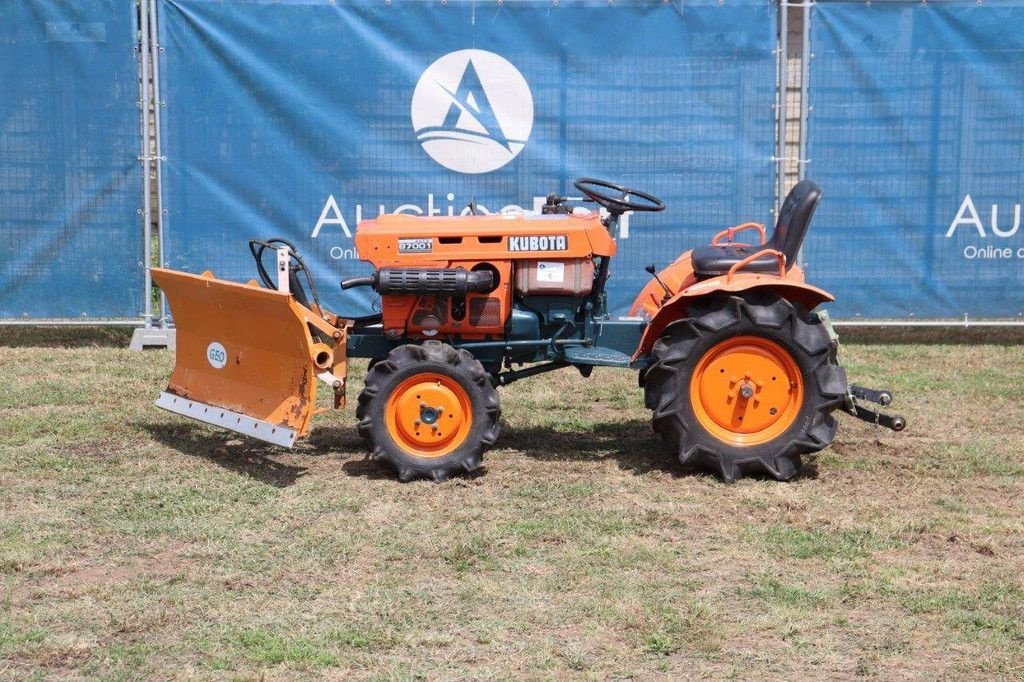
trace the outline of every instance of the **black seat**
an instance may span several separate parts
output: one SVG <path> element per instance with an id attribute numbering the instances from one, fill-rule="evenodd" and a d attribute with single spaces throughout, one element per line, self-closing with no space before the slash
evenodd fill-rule
<path id="1" fill-rule="evenodd" d="M 801 180 L 788 194 L 783 204 L 772 236 L 765 244 L 748 246 L 727 244 L 702 246 L 692 250 L 691 259 L 697 278 L 707 278 L 726 274 L 730 268 L 753 254 L 766 249 L 772 249 L 783 253 L 786 258 L 785 270 L 789 271 L 793 267 L 822 193 L 820 187 L 809 180 Z M 778 259 L 770 254 L 756 259 L 742 268 L 742 272 L 757 273 L 778 273 Z"/>
<path id="2" fill-rule="evenodd" d="M 727 274 L 730 268 L 751 255 L 770 247 L 766 245 L 748 246 L 708 245 L 695 248 L 691 256 L 695 274 L 701 279 Z M 752 261 L 742 268 L 742 272 L 755 273 L 779 273 L 779 264 L 777 258 L 770 255 L 764 255 Z"/>

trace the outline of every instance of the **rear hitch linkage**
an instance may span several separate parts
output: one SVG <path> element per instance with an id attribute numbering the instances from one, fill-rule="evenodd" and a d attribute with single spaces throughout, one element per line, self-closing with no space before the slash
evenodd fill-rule
<path id="1" fill-rule="evenodd" d="M 851 384 L 850 389 L 851 399 L 845 410 L 852 415 L 864 421 L 899 432 L 905 428 L 907 422 L 901 415 L 889 415 L 862 405 L 856 401 L 860 400 L 875 403 L 884 407 L 892 403 L 892 392 L 887 390 L 875 390 Z"/>
<path id="2" fill-rule="evenodd" d="M 886 390 L 876 390 L 854 385 L 850 385 L 850 393 L 855 399 L 869 401 L 880 405 L 884 407 L 892 403 L 892 395 L 890 391 Z"/>

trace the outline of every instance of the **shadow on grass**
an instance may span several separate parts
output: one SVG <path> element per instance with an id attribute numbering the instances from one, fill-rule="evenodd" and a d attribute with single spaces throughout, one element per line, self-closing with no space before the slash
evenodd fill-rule
<path id="1" fill-rule="evenodd" d="M 631 421 L 594 423 L 578 431 L 561 431 L 540 427 L 518 427 L 504 423 L 502 435 L 497 444 L 498 448 L 514 448 L 535 459 L 553 461 L 580 461 L 614 459 L 620 469 L 641 475 L 657 471 L 668 473 L 675 477 L 716 476 L 718 474 L 694 462 L 680 463 L 653 431 L 649 420 L 636 419 Z M 805 457 L 803 471 L 793 480 L 817 478 L 817 466 L 811 457 Z M 766 474 L 750 472 L 745 476 L 757 480 L 775 480 Z"/>
<path id="2" fill-rule="evenodd" d="M 305 452 L 323 454 L 328 452 L 342 454 L 347 456 L 341 465 L 342 471 L 349 476 L 373 480 L 394 480 L 398 483 L 395 472 L 385 464 L 375 462 L 371 459 L 362 439 L 357 433 L 354 426 L 320 426 L 312 429 L 306 442 L 310 449 L 296 452 L 300 456 Z M 483 467 L 470 474 L 456 474 L 464 479 L 478 478 L 486 473 L 486 461 Z M 499 438 L 499 445 L 503 442 Z"/>
<path id="3" fill-rule="evenodd" d="M 342 426 L 327 425 L 312 428 L 307 441 L 308 445 L 318 452 L 339 452 L 350 456 L 341 464 L 342 471 L 350 476 L 374 480 L 396 479 L 394 472 L 386 466 L 370 460 L 364 442 L 357 432 L 354 426 Z"/>
<path id="4" fill-rule="evenodd" d="M 270 457 L 286 452 L 283 448 L 221 431 L 212 432 L 191 423 L 174 424 L 164 423 L 138 423 L 138 427 L 148 432 L 155 440 L 185 455 L 205 459 L 233 472 L 281 489 L 290 486 L 307 473 L 307 467 L 288 464 L 276 461 Z M 313 449 L 310 454 L 321 455 L 326 453 Z"/>
<path id="5" fill-rule="evenodd" d="M 150 433 L 155 440 L 188 456 L 200 457 L 236 473 L 279 488 L 288 487 L 308 473 L 308 467 L 279 462 L 272 458 L 286 453 L 297 459 L 322 457 L 331 454 L 345 455 L 340 467 L 346 475 L 373 480 L 396 479 L 392 469 L 367 458 L 362 441 L 352 427 L 326 426 L 317 427 L 291 452 L 277 446 L 219 431 L 211 432 L 191 424 L 141 423 L 139 427 Z M 518 427 L 505 423 L 495 448 L 516 450 L 535 460 L 585 463 L 613 459 L 621 470 L 640 475 L 661 471 L 676 477 L 714 476 L 715 472 L 693 463 L 682 464 L 669 452 L 653 432 L 647 420 L 595 423 L 576 431 L 560 431 L 545 427 Z M 813 457 L 806 457 L 803 471 L 795 480 L 817 478 L 817 466 Z M 477 478 L 486 475 L 486 466 L 482 468 L 464 478 Z M 767 475 L 751 473 L 747 476 L 756 480 L 772 480 Z M 491 454 L 492 462 L 500 459 L 500 455 Z"/>
<path id="6" fill-rule="evenodd" d="M 654 471 L 663 471 L 675 474 L 701 473 L 691 466 L 685 466 L 669 455 L 659 438 L 653 433 L 649 421 L 637 419 L 623 422 L 597 422 L 589 424 L 578 430 L 557 430 L 541 426 L 524 427 L 503 422 L 501 436 L 495 447 L 519 450 L 529 457 L 546 461 L 593 461 L 614 459 L 620 468 L 640 475 Z"/>
<path id="7" fill-rule="evenodd" d="M 660 442 L 652 432 L 648 421 L 635 420 L 628 422 L 594 423 L 577 432 L 558 431 L 543 427 L 517 427 L 503 420 L 501 434 L 493 450 L 516 450 L 531 458 L 540 460 L 585 462 L 614 458 L 623 470 L 632 471 L 639 475 L 653 471 L 667 471 L 680 475 L 701 474 L 700 470 L 683 466 L 666 454 Z M 329 426 L 313 429 L 309 442 L 334 450 L 340 449 L 365 453 L 361 440 L 350 427 Z M 379 464 L 365 457 L 346 460 L 341 467 L 348 475 L 373 479 L 395 478 L 393 472 L 385 465 Z M 471 474 L 462 478 L 475 478 L 486 474 L 485 466 Z M 501 454 L 484 454 L 492 463 L 500 460 Z"/>

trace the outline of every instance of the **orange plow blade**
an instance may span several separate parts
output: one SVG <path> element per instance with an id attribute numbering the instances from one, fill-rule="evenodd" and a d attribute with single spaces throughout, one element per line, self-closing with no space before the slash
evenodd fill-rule
<path id="1" fill-rule="evenodd" d="M 334 377 L 336 341 L 341 338 L 340 353 L 344 354 L 344 337 L 308 309 L 297 303 L 290 294 L 260 287 L 253 283 L 245 285 L 216 279 L 209 273 L 200 276 L 154 267 L 153 277 L 168 298 L 176 329 L 176 364 L 166 391 L 156 400 L 156 405 L 173 412 L 288 448 L 307 432 L 315 405 L 317 375 L 336 386 L 343 385 L 344 377 Z M 322 331 L 331 344 L 315 341 L 310 326 Z"/>

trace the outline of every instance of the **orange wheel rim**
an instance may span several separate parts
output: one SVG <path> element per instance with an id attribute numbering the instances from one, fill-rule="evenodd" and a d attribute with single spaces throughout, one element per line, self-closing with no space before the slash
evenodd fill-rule
<path id="1" fill-rule="evenodd" d="M 719 440 L 734 446 L 749 446 L 765 443 L 782 435 L 795 421 L 803 405 L 804 389 L 802 374 L 791 354 L 775 342 L 759 337 L 743 336 L 723 341 L 707 351 L 698 364 L 690 382 L 690 401 L 697 420 L 704 429 Z"/>
<path id="2" fill-rule="evenodd" d="M 472 406 L 466 390 L 455 380 L 439 373 L 420 373 L 407 378 L 400 383 L 390 395 L 385 407 L 386 424 L 390 436 L 401 449 L 414 456 L 430 458 L 442 457 L 454 451 L 466 441 L 472 426 Z"/>

